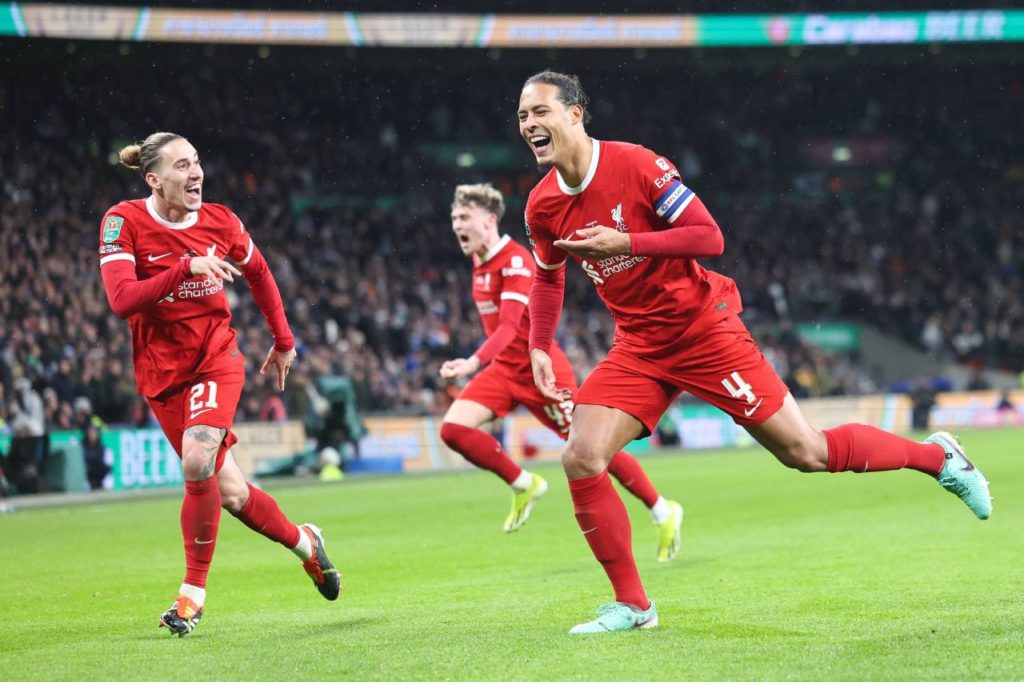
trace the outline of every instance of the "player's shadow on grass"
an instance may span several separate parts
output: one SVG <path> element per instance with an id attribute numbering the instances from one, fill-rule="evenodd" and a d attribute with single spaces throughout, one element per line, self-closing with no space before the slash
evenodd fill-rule
<path id="1" fill-rule="evenodd" d="M 323 621 L 311 624 L 278 624 L 273 629 L 272 639 L 277 639 L 284 635 L 299 638 L 330 636 L 340 631 L 359 629 L 372 625 L 379 626 L 386 623 L 386 619 L 367 616 L 339 617 L 330 621 Z M 233 625 L 229 626 L 214 627 L 200 631 L 199 629 L 183 638 L 191 640 L 226 640 L 242 637 L 249 639 L 253 637 L 251 628 Z M 176 640 L 180 638 L 162 629 L 155 633 L 145 632 L 137 634 L 133 639 L 140 641 Z"/>
<path id="2" fill-rule="evenodd" d="M 549 582 L 552 578 L 559 577 L 571 576 L 581 580 L 588 580 L 600 574 L 600 566 L 589 556 L 585 556 L 576 561 L 567 562 L 554 567 L 548 566 L 534 570 L 527 570 L 517 569 L 517 577 L 521 580 L 532 579 L 541 582 Z M 636 560 L 642 571 L 661 572 L 676 569 L 686 569 L 718 561 L 717 557 L 685 557 L 681 556 L 670 562 L 657 562 L 655 558 Z"/>
<path id="3" fill-rule="evenodd" d="M 387 624 L 387 619 L 379 616 L 351 616 L 321 621 L 314 624 L 297 624 L 293 626 L 279 626 L 275 631 L 275 638 L 286 632 L 295 637 L 307 637 L 331 635 L 339 631 L 359 629 L 371 626 L 379 627 Z"/>
<path id="4" fill-rule="evenodd" d="M 777 638 L 813 638 L 816 634 L 811 630 L 795 630 L 790 628 L 774 627 L 742 622 L 716 622 L 712 620 L 702 620 L 693 618 L 691 613 L 691 620 L 679 619 L 676 629 L 683 633 L 689 632 L 710 640 L 733 640 Z"/>

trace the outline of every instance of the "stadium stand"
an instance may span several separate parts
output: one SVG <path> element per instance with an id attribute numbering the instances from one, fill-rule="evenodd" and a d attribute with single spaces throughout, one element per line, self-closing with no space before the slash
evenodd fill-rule
<path id="1" fill-rule="evenodd" d="M 134 392 L 127 326 L 109 312 L 95 264 L 98 222 L 105 208 L 122 198 L 145 195 L 141 179 L 111 161 L 117 147 L 160 129 L 187 135 L 204 156 L 207 200 L 225 203 L 241 216 L 269 259 L 285 299 L 310 382 L 294 382 L 281 399 L 253 370 L 239 419 L 273 418 L 308 404 L 321 375 L 349 377 L 362 410 L 439 414 L 449 398 L 436 373 L 442 360 L 473 351 L 482 333 L 468 293 L 470 269 L 449 234 L 448 209 L 453 185 L 463 181 L 492 181 L 510 197 L 504 230 L 524 241 L 518 209 L 538 175 L 517 136 L 513 115 L 522 78 L 550 64 L 580 73 L 594 101 L 594 134 L 640 141 L 675 160 L 726 233 L 726 255 L 706 265 L 736 278 L 765 350 L 797 395 L 849 394 L 876 390 L 876 383 L 855 354 L 827 353 L 807 345 L 791 332 L 793 322 L 851 320 L 874 325 L 947 360 L 1020 371 L 1024 350 L 1024 307 L 1019 298 L 1024 257 L 1024 132 L 1018 122 L 1024 103 L 1024 75 L 994 49 L 949 48 L 937 56 L 922 48 L 889 48 L 860 59 L 837 48 L 811 64 L 782 53 L 700 54 L 686 60 L 642 51 L 492 55 L 492 65 L 461 72 L 458 54 L 404 50 L 400 70 L 385 52 L 295 50 L 288 53 L 229 47 L 24 42 L 34 49 L 30 71 L 26 47 L 12 44 L 0 64 L 0 176 L 0 416 L 9 431 L 19 417 L 14 387 L 27 378 L 42 400 L 49 428 L 83 427 L 95 421 L 145 423 L 145 408 Z M 571 273 L 567 297 L 586 304 L 566 310 L 559 335 L 579 372 L 585 374 L 610 343 L 612 324 L 584 278 Z M 254 371 L 271 340 L 243 284 L 235 284 L 235 327 Z M 946 89 L 933 88 L 935 69 L 945 74 Z"/>

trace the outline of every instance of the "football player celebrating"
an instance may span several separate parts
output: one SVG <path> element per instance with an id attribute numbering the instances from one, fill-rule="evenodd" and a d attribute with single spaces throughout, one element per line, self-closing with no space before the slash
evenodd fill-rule
<path id="1" fill-rule="evenodd" d="M 987 482 L 952 435 L 939 431 L 920 444 L 864 424 L 847 424 L 822 431 L 811 426 L 738 317 L 742 303 L 733 280 L 701 267 L 695 259 L 723 253 L 723 234 L 699 198 L 682 181 L 673 163 L 640 145 L 596 140 L 587 135 L 588 102 L 577 77 L 546 70 L 527 79 L 521 92 L 518 113 L 520 133 L 540 164 L 553 167 L 530 193 L 525 218 L 539 268 L 529 295 L 531 325 L 530 352 L 535 382 L 550 401 L 568 398 L 550 353 L 564 294 L 564 264 L 569 257 L 577 261 L 616 320 L 616 334 L 612 348 L 578 391 L 572 427 L 563 457 L 578 522 L 613 586 L 616 602 L 600 608 L 597 619 L 572 627 L 571 633 L 595 633 L 657 626 L 657 610 L 643 589 L 631 552 L 629 519 L 605 472 L 607 461 L 628 442 L 653 430 L 661 415 L 683 390 L 725 411 L 783 464 L 804 472 L 879 471 L 908 468 L 926 473 L 959 497 L 979 519 L 989 518 L 992 504 Z"/>
<path id="2" fill-rule="evenodd" d="M 312 524 L 295 525 L 283 514 L 273 497 L 249 484 L 229 451 L 237 439 L 230 429 L 244 383 L 246 361 L 237 346 L 223 283 L 244 275 L 275 340 L 260 371 L 276 370 L 278 390 L 282 390 L 295 356 L 294 343 L 277 286 L 265 260 L 239 218 L 225 206 L 203 202 L 203 172 L 196 149 L 181 135 L 162 132 L 150 135 L 141 145 L 130 145 L 119 151 L 122 164 L 140 171 L 152 194 L 147 198 L 121 202 L 106 211 L 101 224 L 99 253 L 102 278 L 112 310 L 131 325 L 136 384 L 181 460 L 185 487 L 180 519 L 185 551 L 185 576 L 173 605 L 160 617 L 160 624 L 181 637 L 192 631 L 204 613 L 206 579 L 215 548 L 222 506 L 247 526 L 295 552 L 321 594 L 329 600 L 337 599 L 341 589 L 339 573 L 325 554 L 322 532 Z"/>
<path id="3" fill-rule="evenodd" d="M 512 506 L 503 526 L 506 532 L 516 531 L 527 521 L 534 503 L 548 490 L 544 479 L 517 466 L 494 437 L 479 429 L 482 425 L 513 410 L 518 405 L 523 405 L 543 424 L 564 439 L 569 434 L 577 380 L 566 356 L 557 343 L 551 344 L 550 355 L 558 384 L 566 388 L 565 394 L 553 399 L 543 396 L 533 382 L 527 347 L 529 335 L 528 296 L 536 268 L 528 250 L 507 235 L 501 236 L 497 227 L 505 211 L 502 194 L 489 184 L 457 186 L 451 210 L 452 227 L 463 253 L 473 259 L 473 297 L 488 338 L 470 357 L 450 360 L 441 365 L 441 377 L 452 380 L 477 374 L 460 393 L 445 415 L 440 434 L 447 445 L 478 467 L 494 472 L 512 488 Z M 648 508 L 658 531 L 657 560 L 668 561 L 678 555 L 683 507 L 660 496 L 635 458 L 621 450 L 610 457 L 608 471 Z"/>

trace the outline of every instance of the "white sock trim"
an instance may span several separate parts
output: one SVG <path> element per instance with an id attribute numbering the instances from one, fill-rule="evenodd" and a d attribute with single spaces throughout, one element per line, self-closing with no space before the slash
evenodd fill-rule
<path id="1" fill-rule="evenodd" d="M 668 504 L 667 500 L 663 497 L 659 496 L 655 504 L 650 509 L 651 516 L 655 525 L 659 525 L 669 520 L 671 516 L 671 509 Z"/>
<path id="2" fill-rule="evenodd" d="M 521 470 L 521 472 L 515 480 L 511 484 L 512 489 L 517 492 L 521 492 L 527 490 L 533 482 L 533 475 L 525 470 Z"/>
<path id="3" fill-rule="evenodd" d="M 313 547 L 308 533 L 304 530 L 302 526 L 298 526 L 299 534 L 299 540 L 295 547 L 293 547 L 291 551 L 302 560 L 305 561 L 309 560 L 312 556 L 313 552 Z"/>
<path id="4" fill-rule="evenodd" d="M 179 589 L 179 595 L 186 597 L 193 601 L 197 607 L 204 607 L 206 590 L 204 588 L 185 583 L 182 583 Z"/>

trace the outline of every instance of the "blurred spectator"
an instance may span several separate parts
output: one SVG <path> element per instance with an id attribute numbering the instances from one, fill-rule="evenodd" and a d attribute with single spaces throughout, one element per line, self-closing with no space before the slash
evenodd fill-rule
<path id="1" fill-rule="evenodd" d="M 320 394 L 315 385 L 310 379 L 310 370 L 300 363 L 290 371 L 284 394 L 284 403 L 286 412 L 303 420 L 307 434 L 318 434 L 323 426 L 325 417 L 330 408 L 329 402 Z"/>
<path id="2" fill-rule="evenodd" d="M 1018 406 L 1013 403 L 1011 393 L 1009 389 L 1005 389 L 1000 392 L 1000 396 L 996 406 L 997 411 L 1000 423 L 1004 426 L 1019 426 L 1024 420 L 1024 412 Z"/>
<path id="3" fill-rule="evenodd" d="M 101 429 L 105 427 L 106 423 L 96 415 L 93 412 L 91 400 L 84 396 L 80 396 L 74 399 L 73 412 L 73 417 L 74 427 L 84 431 L 91 426 L 94 426 Z"/>
<path id="4" fill-rule="evenodd" d="M 928 431 L 929 428 L 931 412 L 936 403 L 936 393 L 932 388 L 930 382 L 926 380 L 920 380 L 910 394 L 912 406 L 912 428 L 916 431 Z"/>
<path id="5" fill-rule="evenodd" d="M 18 491 L 24 493 L 40 491 L 43 485 L 42 478 L 47 452 L 46 419 L 43 399 L 39 392 L 28 378 L 23 377 L 15 380 L 14 395 L 9 405 L 11 440 L 11 445 L 7 460 L 7 474 Z"/>
<path id="6" fill-rule="evenodd" d="M 91 490 L 98 490 L 105 488 L 104 481 L 111 470 L 108 460 L 107 449 L 101 442 L 101 433 L 99 427 L 89 423 L 82 432 L 82 445 L 87 479 Z"/>
<path id="7" fill-rule="evenodd" d="M 326 376 L 320 379 L 321 393 L 329 406 L 324 418 L 323 425 L 317 436 L 316 448 L 319 451 L 326 447 L 332 447 L 340 452 L 358 457 L 359 440 L 366 434 L 366 428 L 359 415 L 356 402 L 356 395 L 351 381 L 344 376 Z"/>
<path id="8" fill-rule="evenodd" d="M 288 413 L 285 404 L 280 395 L 268 391 L 265 396 L 261 407 L 259 411 L 259 421 L 288 421 Z"/>
<path id="9" fill-rule="evenodd" d="M 992 387 L 990 382 L 985 378 L 983 369 L 979 367 L 974 367 L 971 372 L 971 374 L 965 386 L 965 390 L 970 391 L 979 391 L 990 390 Z"/>
<path id="10" fill-rule="evenodd" d="M 1002 411 L 1015 411 L 1016 409 L 1011 399 L 1010 391 L 1007 389 L 1003 389 L 1000 393 L 999 399 L 997 403 L 997 410 Z"/>

